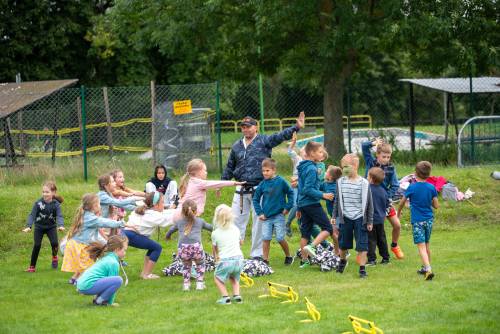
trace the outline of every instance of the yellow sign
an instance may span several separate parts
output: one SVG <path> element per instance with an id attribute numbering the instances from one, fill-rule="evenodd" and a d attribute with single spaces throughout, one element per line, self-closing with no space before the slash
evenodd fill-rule
<path id="1" fill-rule="evenodd" d="M 174 114 L 177 115 L 193 113 L 192 112 L 191 100 L 182 100 L 180 101 L 175 101 L 173 102 L 173 106 Z"/>

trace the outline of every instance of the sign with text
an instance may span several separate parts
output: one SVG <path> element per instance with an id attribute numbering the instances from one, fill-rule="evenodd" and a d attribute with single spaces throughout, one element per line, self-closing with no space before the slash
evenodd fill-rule
<path id="1" fill-rule="evenodd" d="M 175 101 L 173 102 L 173 106 L 174 114 L 176 115 L 187 114 L 192 113 L 192 109 L 191 100 L 183 100 L 179 101 Z"/>

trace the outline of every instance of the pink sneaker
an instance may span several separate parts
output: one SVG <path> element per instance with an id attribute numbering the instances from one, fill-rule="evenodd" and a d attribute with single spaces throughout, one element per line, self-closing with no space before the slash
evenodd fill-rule
<path id="1" fill-rule="evenodd" d="M 33 266 L 29 266 L 29 268 L 25 270 L 25 272 L 34 273 L 35 271 L 35 267 Z"/>
<path id="2" fill-rule="evenodd" d="M 52 267 L 53 269 L 57 269 L 58 267 L 58 256 L 53 256 L 52 259 Z"/>

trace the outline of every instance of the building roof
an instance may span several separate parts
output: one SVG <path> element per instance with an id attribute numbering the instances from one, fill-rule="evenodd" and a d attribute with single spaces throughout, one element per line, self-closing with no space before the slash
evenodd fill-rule
<path id="1" fill-rule="evenodd" d="M 2 119 L 42 98 L 46 97 L 60 89 L 70 86 L 76 83 L 79 79 L 71 79 L 67 80 L 38 81 L 17 83 L 0 83 L 0 119 Z"/>
<path id="2" fill-rule="evenodd" d="M 470 78 L 439 78 L 435 79 L 400 79 L 399 81 L 412 83 L 421 86 L 445 92 L 459 94 L 465 94 L 470 93 Z M 472 78 L 472 83 L 473 93 L 500 93 L 500 77 L 479 77 L 475 78 Z"/>

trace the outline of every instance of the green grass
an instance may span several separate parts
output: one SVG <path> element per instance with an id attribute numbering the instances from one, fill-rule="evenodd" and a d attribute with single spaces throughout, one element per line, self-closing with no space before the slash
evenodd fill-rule
<path id="1" fill-rule="evenodd" d="M 432 265 L 437 276 L 433 282 L 427 282 L 415 273 L 420 263 L 408 223 L 408 211 L 404 212 L 401 245 L 406 254 L 406 260 L 393 262 L 389 266 L 369 268 L 367 281 L 358 279 L 356 267 L 352 262 L 344 274 L 322 273 L 316 266 L 300 271 L 296 262 L 292 267 L 285 267 L 279 246 L 273 242 L 271 250 L 271 263 L 276 272 L 270 277 L 255 278 L 255 287 L 241 290 L 245 301 L 242 305 L 220 306 L 214 303 L 219 296 L 213 282 L 213 273 L 207 273 L 207 291 L 181 292 L 182 277 L 163 277 L 156 281 L 142 281 L 138 279 L 144 251 L 130 248 L 127 254 L 129 285 L 121 289 L 117 297 L 120 308 L 96 308 L 91 306 L 91 297 L 78 295 L 66 282 L 70 275 L 50 269 L 50 251 L 48 240 L 44 239 L 36 274 L 23 273 L 28 264 L 32 245 L 32 235 L 20 232 L 33 202 L 41 191 L 39 182 L 29 182 L 29 175 L 20 175 L 18 181 L 5 181 L 0 190 L 0 333 L 32 333 L 96 332 L 123 333 L 173 331 L 181 333 L 297 333 L 339 333 L 352 330 L 347 319 L 349 314 L 374 321 L 386 333 L 487 333 L 498 332 L 498 300 L 500 288 L 498 277 L 500 220 L 498 182 L 489 177 L 490 172 L 500 167 L 459 169 L 434 166 L 433 175 L 442 175 L 451 180 L 462 190 L 471 187 L 476 193 L 470 202 L 441 202 L 441 207 L 437 212 L 431 246 L 433 253 Z M 67 227 L 83 193 L 96 191 L 95 179 L 85 184 L 73 178 L 56 177 L 60 193 L 66 198 L 62 207 Z M 302 298 L 298 304 L 280 304 L 276 299 L 259 299 L 259 295 L 266 293 L 266 280 L 292 285 Z M 140 189 L 151 171 L 148 166 L 138 169 L 138 165 L 119 165 L 124 167 L 128 185 Z M 294 312 L 306 309 L 302 299 L 307 296 L 323 315 L 318 323 L 302 324 L 298 322 L 306 316 Z M 231 189 L 225 189 L 219 200 L 210 192 L 204 217 L 210 222 L 216 204 L 231 202 Z M 175 250 L 175 242 L 162 242 L 164 249 L 155 272 L 171 262 L 171 255 Z M 292 250 L 298 247 L 298 232 L 296 228 L 290 242 Z M 402 176 L 412 171 L 412 166 L 398 166 L 398 174 Z M 205 250 L 209 245 L 209 234 L 204 232 Z M 247 256 L 250 246 L 247 242 L 243 248 Z M 389 224 L 385 229 L 390 234 Z"/>

